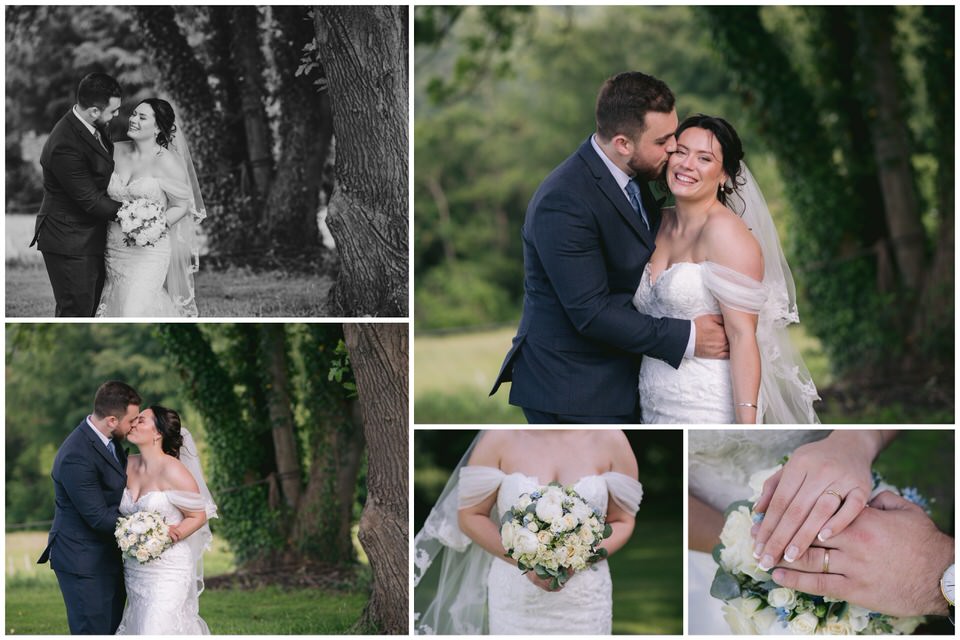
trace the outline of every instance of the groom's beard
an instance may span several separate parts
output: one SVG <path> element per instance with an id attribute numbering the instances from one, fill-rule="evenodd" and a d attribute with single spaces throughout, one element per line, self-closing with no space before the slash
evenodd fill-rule
<path id="1" fill-rule="evenodd" d="M 665 160 L 661 166 L 654 167 L 632 160 L 627 164 L 634 172 L 635 177 L 639 180 L 650 182 L 656 181 L 665 176 L 667 164 Z"/>

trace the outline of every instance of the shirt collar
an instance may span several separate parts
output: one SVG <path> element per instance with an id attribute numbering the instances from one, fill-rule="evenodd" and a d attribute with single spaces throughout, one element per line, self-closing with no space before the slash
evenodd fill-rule
<path id="1" fill-rule="evenodd" d="M 82 118 L 78 109 L 78 105 L 74 105 L 72 111 L 75 116 L 87 129 L 91 134 L 91 135 L 95 135 L 95 127 L 83 118 Z"/>
<path id="2" fill-rule="evenodd" d="M 112 440 L 102 434 L 93 424 L 91 420 L 91 416 L 87 416 L 86 423 L 93 431 L 98 437 L 104 445 L 106 447 L 108 447 L 108 443 Z"/>
<path id="3" fill-rule="evenodd" d="M 626 186 L 632 178 L 617 166 L 604 152 L 598 144 L 596 140 L 596 133 L 590 137 L 593 148 L 611 173 L 620 188 L 626 193 Z"/>

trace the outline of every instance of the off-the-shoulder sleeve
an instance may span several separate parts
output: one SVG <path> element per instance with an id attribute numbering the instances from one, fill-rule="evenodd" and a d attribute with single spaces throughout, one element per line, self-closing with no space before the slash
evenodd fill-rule
<path id="1" fill-rule="evenodd" d="M 184 182 L 167 178 L 160 178 L 159 183 L 160 187 L 170 198 L 183 201 L 190 201 L 193 197 L 192 190 L 189 183 Z"/>
<path id="2" fill-rule="evenodd" d="M 500 469 L 479 465 L 463 466 L 460 471 L 458 490 L 458 508 L 462 509 L 472 507 L 481 502 L 498 489 L 505 475 Z"/>
<path id="3" fill-rule="evenodd" d="M 171 504 L 182 510 L 192 512 L 204 511 L 208 519 L 217 517 L 217 510 L 216 506 L 213 502 L 206 500 L 198 493 L 170 490 L 165 493 Z"/>
<path id="4" fill-rule="evenodd" d="M 763 283 L 737 271 L 709 261 L 702 263 L 702 269 L 703 281 L 712 294 L 724 305 L 733 309 L 749 313 L 759 313 L 764 306 L 768 296 L 768 288 Z"/>
<path id="5" fill-rule="evenodd" d="M 643 496 L 643 491 L 642 484 L 631 477 L 621 473 L 612 471 L 601 474 L 606 482 L 610 495 L 619 507 L 632 515 L 636 514 Z"/>

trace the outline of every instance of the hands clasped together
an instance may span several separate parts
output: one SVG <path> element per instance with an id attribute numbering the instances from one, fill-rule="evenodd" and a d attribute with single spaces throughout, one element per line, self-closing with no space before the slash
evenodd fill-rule
<path id="1" fill-rule="evenodd" d="M 938 587 L 939 576 L 953 563 L 954 545 L 952 538 L 940 532 L 921 507 L 885 490 L 871 499 L 872 478 L 870 465 L 889 437 L 880 431 L 835 431 L 825 439 L 799 447 L 781 469 L 767 480 L 753 510 L 764 518 L 752 528 L 755 541 L 754 556 L 762 570 L 774 569 L 773 580 L 780 585 L 804 592 L 853 602 L 878 612 L 896 616 L 932 614 L 947 615 L 947 604 Z"/>

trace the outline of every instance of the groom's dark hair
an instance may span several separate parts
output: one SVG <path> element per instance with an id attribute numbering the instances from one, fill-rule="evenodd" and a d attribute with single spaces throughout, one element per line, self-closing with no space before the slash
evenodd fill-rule
<path id="1" fill-rule="evenodd" d="M 102 384 L 96 392 L 94 403 L 94 415 L 98 418 L 104 418 L 111 415 L 121 420 L 125 415 L 130 404 L 139 406 L 142 401 L 141 397 L 131 386 L 119 381 L 109 381 Z"/>
<path id="2" fill-rule="evenodd" d="M 82 110 L 95 106 L 103 110 L 107 108 L 111 97 L 121 97 L 121 88 L 118 82 L 109 75 L 98 72 L 92 72 L 81 79 L 77 89 L 77 103 Z"/>
<path id="3" fill-rule="evenodd" d="M 652 111 L 662 113 L 669 113 L 674 109 L 675 101 L 674 94 L 664 82 L 652 76 L 636 71 L 620 73 L 606 80 L 599 91 L 596 106 L 596 128 L 601 139 L 608 141 L 618 134 L 623 134 L 635 140 L 644 130 L 646 113 Z"/>

